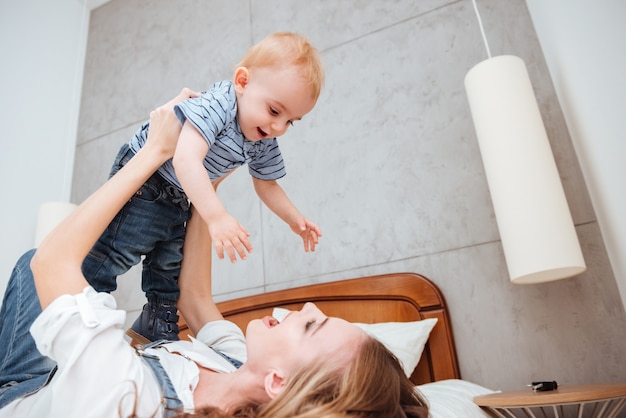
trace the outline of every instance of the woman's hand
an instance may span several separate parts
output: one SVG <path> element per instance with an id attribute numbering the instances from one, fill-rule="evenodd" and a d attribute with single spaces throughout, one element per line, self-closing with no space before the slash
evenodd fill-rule
<path id="1" fill-rule="evenodd" d="M 181 129 L 181 125 L 173 110 L 174 105 L 183 101 L 189 98 L 197 97 L 201 94 L 184 87 L 177 96 L 165 104 L 157 108 L 150 113 L 150 125 L 147 142 L 145 146 L 156 147 L 161 147 L 167 159 L 173 156 Z"/>

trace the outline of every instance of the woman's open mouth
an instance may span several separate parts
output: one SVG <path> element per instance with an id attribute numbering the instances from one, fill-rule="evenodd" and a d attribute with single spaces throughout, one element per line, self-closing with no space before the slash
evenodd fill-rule
<path id="1" fill-rule="evenodd" d="M 279 321 L 275 318 L 271 316 L 267 316 L 262 319 L 262 320 L 265 325 L 269 328 L 272 328 L 278 325 L 279 325 Z"/>

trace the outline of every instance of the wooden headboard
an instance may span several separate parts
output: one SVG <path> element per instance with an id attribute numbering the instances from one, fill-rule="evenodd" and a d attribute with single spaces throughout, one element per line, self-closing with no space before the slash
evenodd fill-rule
<path id="1" fill-rule="evenodd" d="M 426 277 L 413 273 L 394 273 L 311 285 L 266 293 L 218 303 L 218 307 L 226 319 L 233 321 L 245 332 L 248 321 L 272 314 L 273 307 L 281 307 L 293 310 L 298 309 L 306 302 L 313 302 L 328 316 L 340 317 L 352 322 L 372 323 L 379 322 L 404 322 L 437 317 L 437 323 L 432 331 L 422 356 L 411 377 L 413 383 L 420 384 L 447 379 L 460 378 L 452 331 L 448 311 L 443 296 L 437 287 Z M 182 339 L 189 333 L 183 319 L 180 324 Z"/>

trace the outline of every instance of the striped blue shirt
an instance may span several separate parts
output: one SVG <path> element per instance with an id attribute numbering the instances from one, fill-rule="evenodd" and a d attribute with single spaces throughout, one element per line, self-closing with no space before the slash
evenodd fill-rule
<path id="1" fill-rule="evenodd" d="M 256 141 L 249 141 L 242 134 L 237 118 L 237 106 L 234 86 L 231 81 L 222 81 L 214 84 L 198 98 L 190 98 L 180 103 L 173 108 L 181 124 L 188 120 L 200 132 L 209 145 L 209 150 L 204 159 L 204 166 L 212 182 L 244 164 L 248 164 L 249 173 L 254 177 L 263 180 L 276 180 L 286 175 L 284 162 L 276 138 L 268 138 Z M 130 142 L 130 147 L 135 153 L 145 144 L 148 134 L 149 122 L 145 122 Z M 171 158 L 159 168 L 158 172 L 167 180 L 183 190 L 176 176 Z"/>

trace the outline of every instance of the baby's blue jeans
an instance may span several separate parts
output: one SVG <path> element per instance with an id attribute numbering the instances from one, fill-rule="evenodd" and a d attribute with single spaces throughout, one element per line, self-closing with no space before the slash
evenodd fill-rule
<path id="1" fill-rule="evenodd" d="M 189 203 L 186 196 L 156 172 L 135 194 L 118 213 L 89 253 L 82 266 L 83 274 L 97 292 L 113 292 L 117 287 L 117 277 L 139 263 L 144 255 L 142 275 L 142 288 L 149 302 L 175 305 L 179 297 L 178 277 L 182 260 L 182 250 L 185 234 L 185 225 L 190 216 Z M 126 143 L 120 150 L 111 170 L 112 177 L 135 155 Z"/>

